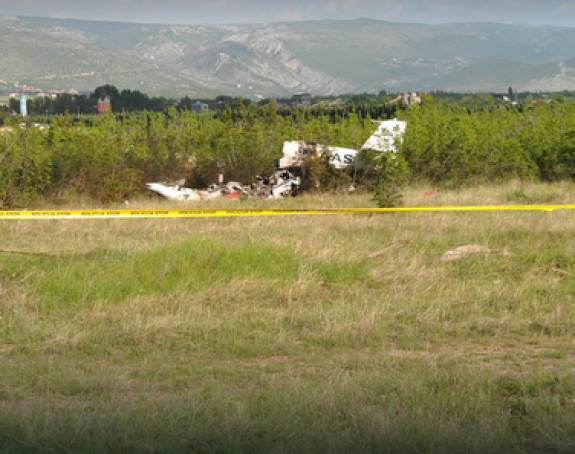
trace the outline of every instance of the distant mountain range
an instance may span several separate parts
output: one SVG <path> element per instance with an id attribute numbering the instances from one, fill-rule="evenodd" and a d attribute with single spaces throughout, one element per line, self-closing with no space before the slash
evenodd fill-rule
<path id="1" fill-rule="evenodd" d="M 462 92 L 506 92 L 510 86 L 519 91 L 558 91 L 575 89 L 575 28 L 488 24 L 454 24 L 432 25 L 396 23 L 366 19 L 343 21 L 317 21 L 240 25 L 158 25 L 9 16 L 0 14 L 0 89 L 16 91 L 23 86 L 51 89 L 93 90 L 97 86 L 110 84 L 122 89 L 140 90 L 150 95 L 209 97 L 219 94 L 238 95 L 249 97 L 288 96 L 295 93 L 309 92 L 315 95 L 387 91 L 391 92 L 444 90 Z"/>

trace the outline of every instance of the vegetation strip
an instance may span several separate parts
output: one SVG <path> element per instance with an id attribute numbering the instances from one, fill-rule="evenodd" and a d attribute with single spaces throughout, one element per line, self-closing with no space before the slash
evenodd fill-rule
<path id="1" fill-rule="evenodd" d="M 403 212 L 466 211 L 540 211 L 571 210 L 575 209 L 575 204 L 567 205 L 507 205 L 485 206 L 407 207 L 381 208 L 354 208 L 332 209 L 239 209 L 229 210 L 225 209 L 169 210 L 83 210 L 61 211 L 10 211 L 0 212 L 0 219 L 51 219 L 106 218 L 127 218 L 131 217 L 142 218 L 199 217 L 234 217 L 257 216 L 303 215 L 336 214 L 353 214 Z"/>

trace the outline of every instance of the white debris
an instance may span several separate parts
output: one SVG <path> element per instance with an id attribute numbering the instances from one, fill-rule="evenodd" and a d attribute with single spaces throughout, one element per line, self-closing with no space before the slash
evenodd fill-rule
<path id="1" fill-rule="evenodd" d="M 170 200 L 184 201 L 191 200 L 200 200 L 201 198 L 198 192 L 193 189 L 187 188 L 183 188 L 179 185 L 173 185 L 165 183 L 147 183 L 146 185 L 150 190 L 159 194 Z"/>
<path id="2" fill-rule="evenodd" d="M 245 186 L 238 182 L 218 183 L 212 184 L 207 188 L 201 190 L 183 187 L 184 181 L 181 180 L 176 183 L 147 183 L 146 185 L 150 190 L 159 194 L 168 199 L 180 201 L 197 200 L 210 200 L 223 197 L 231 199 L 238 199 L 240 195 L 250 198 L 274 198 L 285 197 L 296 194 L 301 184 L 300 178 L 295 176 L 286 170 L 281 170 L 268 177 L 256 177 L 256 184 L 250 186 Z"/>

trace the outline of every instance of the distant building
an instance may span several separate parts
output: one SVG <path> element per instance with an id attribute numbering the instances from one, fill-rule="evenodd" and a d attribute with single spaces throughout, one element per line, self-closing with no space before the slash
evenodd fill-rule
<path id="1" fill-rule="evenodd" d="M 407 93 L 403 94 L 402 101 L 401 100 L 402 105 L 406 105 L 421 104 L 421 96 L 417 93 L 413 92 L 411 93 Z"/>
<path id="2" fill-rule="evenodd" d="M 402 106 L 407 106 L 417 104 L 421 104 L 422 100 L 420 94 L 415 92 L 407 92 L 409 93 L 399 94 L 395 99 L 390 102 L 392 104 L 398 103 Z"/>
<path id="3" fill-rule="evenodd" d="M 102 99 L 102 98 L 98 100 L 97 109 L 98 115 L 103 115 L 106 113 L 111 111 L 111 106 L 110 99 L 107 95 L 106 97 Z"/>
<path id="4" fill-rule="evenodd" d="M 209 107 L 208 104 L 203 103 L 199 101 L 198 101 L 191 106 L 193 112 L 199 113 L 206 112 L 207 112 Z"/>
<path id="5" fill-rule="evenodd" d="M 297 94 L 292 96 L 290 103 L 291 107 L 296 107 L 303 106 L 307 107 L 311 106 L 312 102 L 312 98 L 311 94 L 307 93 L 302 93 L 304 94 Z"/>

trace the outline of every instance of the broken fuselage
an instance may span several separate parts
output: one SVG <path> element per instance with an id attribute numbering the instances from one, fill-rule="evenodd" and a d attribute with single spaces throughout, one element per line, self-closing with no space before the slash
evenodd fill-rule
<path id="1" fill-rule="evenodd" d="M 280 159 L 276 160 L 276 167 L 279 169 L 297 169 L 302 167 L 308 158 L 313 156 L 318 157 L 326 157 L 331 165 L 337 169 L 359 169 L 362 167 L 361 158 L 361 151 L 365 151 L 370 150 L 382 153 L 395 153 L 397 150 L 396 145 L 401 139 L 406 129 L 407 122 L 395 119 L 384 121 L 373 121 L 379 125 L 377 129 L 365 143 L 360 150 L 320 144 L 314 142 L 298 141 L 288 141 L 284 142 L 282 151 L 283 155 Z"/>

